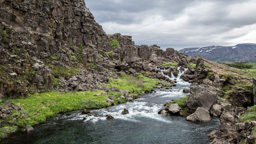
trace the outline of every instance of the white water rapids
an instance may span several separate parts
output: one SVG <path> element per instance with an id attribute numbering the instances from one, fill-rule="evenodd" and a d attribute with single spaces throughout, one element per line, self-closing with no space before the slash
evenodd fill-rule
<path id="1" fill-rule="evenodd" d="M 92 115 L 83 114 L 79 114 L 74 117 L 73 117 L 68 120 L 82 120 L 85 118 L 84 122 L 90 122 L 88 121 L 95 123 L 99 121 L 99 120 L 103 121 L 106 120 L 106 116 L 109 115 L 113 116 L 116 119 L 135 122 L 142 122 L 139 117 L 143 117 L 160 121 L 168 123 L 169 123 L 173 122 L 165 116 L 159 115 L 158 112 L 161 108 L 162 109 L 164 104 L 169 102 L 174 99 L 178 99 L 187 96 L 187 94 L 184 94 L 183 91 L 184 88 L 189 88 L 190 84 L 190 83 L 184 81 L 180 78 L 183 73 L 188 69 L 183 70 L 182 72 L 178 67 L 179 73 L 177 77 L 176 77 L 172 74 L 171 73 L 171 77 L 163 73 L 163 70 L 161 70 L 161 73 L 166 77 L 172 80 L 176 80 L 177 82 L 176 86 L 171 89 L 167 89 L 165 88 L 161 89 L 157 89 L 155 92 L 150 95 L 147 96 L 147 98 L 143 97 L 143 96 L 131 102 L 129 102 L 115 106 L 107 108 L 92 111 Z M 127 109 L 130 113 L 125 115 L 121 114 L 124 109 Z"/>

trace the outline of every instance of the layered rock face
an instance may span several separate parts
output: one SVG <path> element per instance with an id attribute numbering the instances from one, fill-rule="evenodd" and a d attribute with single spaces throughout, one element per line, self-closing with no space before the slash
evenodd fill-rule
<path id="1" fill-rule="evenodd" d="M 34 0 L 0 0 L 0 71 L 1 75 L 0 80 L 0 98 L 10 97 L 15 98 L 21 96 L 25 96 L 36 91 L 43 92 L 46 90 L 55 89 L 65 91 L 79 91 L 97 88 L 98 85 L 108 82 L 108 77 L 118 78 L 118 71 L 123 71 L 128 74 L 135 74 L 138 72 L 145 73 L 145 71 L 153 72 L 155 77 L 164 79 L 156 69 L 157 65 L 161 65 L 163 61 L 169 61 L 178 62 L 181 60 L 190 61 L 187 56 L 178 52 L 171 48 L 164 51 L 155 45 L 151 46 L 136 46 L 132 40 L 132 36 L 126 36 L 119 34 L 115 34 L 110 36 L 106 35 L 102 28 L 94 19 L 93 15 L 86 6 L 84 0 L 76 0 L 72 1 L 68 0 L 42 1 Z M 118 40 L 120 46 L 116 47 L 111 45 L 112 40 Z M 68 72 L 74 71 L 78 72 L 70 74 Z"/>
<path id="2" fill-rule="evenodd" d="M 85 5 L 84 0 L 67 1 L 63 0 L 51 1 L 17 0 L 18 1 L 2 0 L 0 2 L 0 29 L 1 33 L 0 38 L 0 62 L 1 68 L 0 70 L 2 74 L 0 86 L 0 94 L 6 96 L 10 96 L 14 97 L 28 94 L 33 89 L 47 89 L 51 88 L 51 69 L 46 66 L 50 64 L 69 67 L 75 63 L 72 61 L 72 57 L 81 57 L 82 61 L 94 62 L 99 61 L 98 48 L 108 51 L 110 47 L 110 43 L 107 36 L 100 25 L 95 21 L 93 16 Z M 31 83 L 35 83 L 32 87 Z M 79 51 L 78 47 L 81 47 Z"/>

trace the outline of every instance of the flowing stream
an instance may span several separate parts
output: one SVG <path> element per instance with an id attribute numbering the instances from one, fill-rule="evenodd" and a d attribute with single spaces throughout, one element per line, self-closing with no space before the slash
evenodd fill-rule
<path id="1" fill-rule="evenodd" d="M 177 86 L 170 88 L 165 88 L 157 89 L 152 93 L 148 94 L 144 94 L 139 98 L 131 102 L 107 108 L 92 111 L 92 115 L 83 114 L 79 111 L 72 112 L 60 115 L 47 121 L 47 123 L 36 126 L 34 131 L 29 134 L 17 134 L 2 142 L 4 143 L 21 144 L 28 144 L 32 143 L 39 144 L 204 144 L 209 143 L 208 134 L 219 126 L 219 121 L 216 117 L 209 122 L 203 123 L 194 123 L 186 121 L 184 117 L 174 116 L 167 116 L 159 115 L 158 111 L 163 108 L 164 104 L 176 99 L 177 100 L 188 95 L 183 93 L 183 88 L 189 88 L 190 84 L 179 78 L 182 74 L 181 71 L 176 79 L 173 75 L 171 77 L 164 75 L 169 78 L 177 80 Z M 121 114 L 123 109 L 127 109 L 130 113 L 125 115 Z M 106 120 L 106 115 L 110 115 L 115 118 L 111 120 Z"/>

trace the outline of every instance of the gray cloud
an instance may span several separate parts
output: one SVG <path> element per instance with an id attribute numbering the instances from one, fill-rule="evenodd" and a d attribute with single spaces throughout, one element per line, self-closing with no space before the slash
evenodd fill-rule
<path id="1" fill-rule="evenodd" d="M 254 39 L 256 36 L 256 18 L 254 15 L 256 12 L 256 0 L 230 0 L 226 1 L 220 0 L 158 0 L 160 1 L 152 0 L 103 0 L 85 0 L 87 6 L 91 11 L 95 17 L 96 21 L 102 25 L 106 33 L 120 33 L 133 36 L 133 38 L 136 44 L 157 44 L 164 48 L 171 47 L 178 48 L 214 45 L 234 45 L 238 43 L 255 43 Z"/>

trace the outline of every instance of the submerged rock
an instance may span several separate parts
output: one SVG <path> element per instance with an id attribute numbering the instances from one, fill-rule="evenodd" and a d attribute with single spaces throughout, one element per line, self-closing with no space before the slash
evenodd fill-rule
<path id="1" fill-rule="evenodd" d="M 157 113 L 165 116 L 169 115 L 168 114 L 168 111 L 164 109 L 162 109 Z"/>
<path id="2" fill-rule="evenodd" d="M 186 120 L 194 122 L 206 122 L 211 120 L 211 118 L 209 112 L 204 108 L 199 107 L 195 112 L 187 117 L 186 116 Z"/>
<path id="3" fill-rule="evenodd" d="M 27 133 L 29 133 L 33 131 L 35 129 L 31 126 L 25 126 L 22 130 L 22 132 Z"/>
<path id="4" fill-rule="evenodd" d="M 129 114 L 129 111 L 126 109 L 125 108 L 122 112 L 122 114 L 125 114 L 123 115 L 128 114 Z"/>
<path id="5" fill-rule="evenodd" d="M 111 115 L 107 115 L 107 118 L 105 119 L 110 120 L 115 118 Z"/>
<path id="6" fill-rule="evenodd" d="M 85 109 L 82 111 L 82 114 L 87 114 L 91 113 L 89 110 Z"/>

